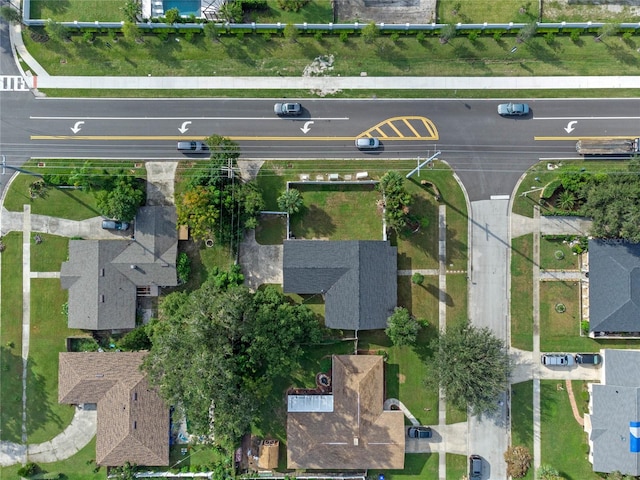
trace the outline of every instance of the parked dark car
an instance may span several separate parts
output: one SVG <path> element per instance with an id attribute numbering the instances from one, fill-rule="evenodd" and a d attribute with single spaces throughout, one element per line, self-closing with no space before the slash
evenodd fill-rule
<path id="1" fill-rule="evenodd" d="M 417 427 L 410 427 L 408 430 L 408 436 L 411 438 L 432 438 L 432 431 L 430 427 L 419 426 Z"/>
<path id="2" fill-rule="evenodd" d="M 128 229 L 129 227 L 129 223 L 119 221 L 111 220 L 103 220 L 102 224 L 102 228 L 104 229 L 111 230 L 118 230 L 123 231 Z"/>
<path id="3" fill-rule="evenodd" d="M 471 455 L 469 458 L 469 480 L 481 480 L 482 476 L 482 458 L 478 455 Z"/>
<path id="4" fill-rule="evenodd" d="M 579 353 L 575 355 L 575 360 L 577 364 L 588 364 L 597 365 L 602 363 L 602 358 L 600 354 L 594 353 Z"/>

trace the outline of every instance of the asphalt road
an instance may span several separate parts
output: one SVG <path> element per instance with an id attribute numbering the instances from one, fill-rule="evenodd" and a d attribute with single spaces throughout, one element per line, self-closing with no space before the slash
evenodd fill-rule
<path id="1" fill-rule="evenodd" d="M 301 117 L 279 118 L 273 114 L 273 100 L 194 99 L 166 100 L 142 99 L 116 100 L 94 99 L 35 99 L 29 93 L 1 92 L 0 97 L 2 112 L 0 131 L 0 149 L 12 166 L 29 157 L 177 159 L 186 158 L 175 150 L 176 141 L 182 139 L 201 139 L 214 133 L 234 138 L 241 146 L 241 156 L 245 158 L 297 158 L 313 160 L 344 158 L 426 158 L 437 150 L 442 152 L 440 157 L 454 168 L 465 185 L 471 200 L 487 199 L 492 195 L 509 195 L 521 173 L 542 158 L 578 158 L 575 149 L 575 139 L 582 136 L 639 135 L 640 100 L 529 100 L 533 113 L 525 118 L 501 118 L 496 112 L 497 100 L 332 100 L 323 99 L 301 100 L 305 111 Z M 360 152 L 353 146 L 354 138 L 367 133 L 382 138 L 382 148 L 375 152 Z"/>

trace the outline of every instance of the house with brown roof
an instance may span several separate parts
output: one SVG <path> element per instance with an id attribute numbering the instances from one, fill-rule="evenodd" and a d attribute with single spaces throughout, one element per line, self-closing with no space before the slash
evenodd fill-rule
<path id="1" fill-rule="evenodd" d="M 287 448 L 288 469 L 339 469 L 344 470 L 377 469 L 404 469 L 405 438 L 404 417 L 401 411 L 383 410 L 384 396 L 384 359 L 377 355 L 334 355 L 332 359 L 331 392 L 318 395 L 288 395 Z"/>
<path id="2" fill-rule="evenodd" d="M 149 386 L 145 374 L 139 369 L 147 352 L 61 352 L 59 356 L 59 375 L 58 402 L 68 404 L 95 404 L 97 409 L 96 464 L 106 466 L 120 466 L 127 462 L 134 464 L 148 466 L 165 466 L 169 464 L 169 443 L 170 427 L 169 410 L 157 392 Z"/>

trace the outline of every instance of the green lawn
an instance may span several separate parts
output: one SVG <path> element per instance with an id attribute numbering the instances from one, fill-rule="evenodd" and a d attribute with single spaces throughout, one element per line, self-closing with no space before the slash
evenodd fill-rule
<path id="1" fill-rule="evenodd" d="M 528 23 L 537 19 L 537 14 L 538 4 L 533 4 L 529 3 L 525 12 L 520 13 L 520 8 L 526 4 L 517 0 L 504 0 L 488 3 L 465 0 L 442 0 L 437 3 L 437 8 L 438 22 L 443 23 L 501 23 L 511 22 L 518 23 Z"/>
<path id="2" fill-rule="evenodd" d="M 84 0 L 80 1 L 72 0 L 53 1 L 43 0 L 30 0 L 30 19 L 51 19 L 59 22 L 84 21 L 88 21 L 92 22 L 96 20 L 103 22 L 112 22 L 124 20 L 126 19 L 121 9 L 125 3 L 120 0 Z"/>
<path id="3" fill-rule="evenodd" d="M 469 318 L 468 313 L 468 295 L 467 288 L 468 284 L 466 275 L 462 274 L 450 274 L 446 276 L 447 307 L 446 314 L 446 323 L 448 327 L 465 323 L 467 323 Z"/>
<path id="4" fill-rule="evenodd" d="M 391 342 L 383 331 L 373 331 L 359 332 L 358 350 L 377 352 L 384 349 L 388 354 L 388 359 L 386 367 L 386 398 L 399 398 L 422 425 L 434 425 L 438 423 L 438 389 L 431 386 L 425 386 L 425 380 L 432 376 L 429 359 L 432 353 L 429 345 L 437 330 L 431 323 L 427 328 L 423 328 L 419 333 L 417 345 L 413 348 L 392 346 Z"/>
<path id="5" fill-rule="evenodd" d="M 542 236 L 540 243 L 540 268 L 550 270 L 575 270 L 579 269 L 579 256 L 573 253 L 567 242 Z"/>
<path id="6" fill-rule="evenodd" d="M 333 18 L 332 5 L 330 0 L 315 0 L 311 1 L 305 5 L 297 12 L 288 12 L 280 9 L 277 0 L 266 0 L 269 7 L 268 11 L 250 12 L 246 17 L 246 21 L 260 23 L 275 23 L 280 22 L 284 24 L 289 23 L 328 23 L 333 22 Z"/>
<path id="7" fill-rule="evenodd" d="M 66 336 L 82 334 L 80 331 L 67 329 L 66 318 L 61 312 L 63 303 L 67 302 L 67 291 L 61 289 L 59 279 L 31 279 L 31 311 L 30 346 L 28 363 L 29 367 L 27 379 L 27 425 L 28 443 L 33 444 L 49 440 L 61 432 L 70 423 L 74 410 L 72 406 L 59 404 L 57 395 L 58 389 L 58 353 L 66 350 L 65 340 Z"/>
<path id="8" fill-rule="evenodd" d="M 532 275 L 533 267 L 532 263 L 533 257 L 533 235 L 530 234 L 512 239 L 511 274 L 511 346 L 526 350 L 533 350 L 533 282 Z"/>
<path id="9" fill-rule="evenodd" d="M 540 283 L 540 313 L 541 351 L 577 351 L 587 349 L 586 351 L 597 350 L 597 343 L 590 338 L 580 336 L 580 286 L 578 282 L 550 281 Z M 567 310 L 563 313 L 559 313 L 556 309 L 557 304 L 563 304 Z"/>
<path id="10" fill-rule="evenodd" d="M 393 480 L 434 480 L 438 478 L 438 454 L 405 454 L 405 466 L 404 470 L 368 470 L 368 477 L 373 478 L 378 478 L 379 473 L 384 473 L 386 479 Z"/>
<path id="11" fill-rule="evenodd" d="M 23 36 L 26 47 L 50 75 L 84 75 L 93 76 L 112 75 L 146 76 L 150 71 L 156 76 L 182 76 L 196 73 L 203 76 L 280 76 L 300 76 L 307 65 L 320 55 L 333 54 L 335 59 L 331 75 L 358 76 L 364 71 L 370 76 L 430 76 L 435 72 L 443 76 L 607 75 L 614 69 L 622 68 L 627 75 L 640 74 L 640 63 L 635 60 L 635 46 L 618 37 L 601 42 L 593 41 L 594 34 L 584 34 L 576 44 L 567 36 L 557 35 L 550 46 L 540 35 L 519 46 L 517 52 L 510 53 L 515 41 L 515 34 L 505 35 L 497 42 L 489 31 L 472 42 L 463 34 L 442 45 L 437 34 L 429 35 L 420 43 L 414 35 L 402 35 L 395 43 L 389 34 L 377 38 L 373 44 L 366 43 L 361 35 L 352 35 L 343 43 L 337 34 L 324 34 L 320 40 L 311 35 L 301 34 L 295 43 L 274 34 L 267 39 L 264 34 L 223 35 L 220 42 L 213 42 L 198 34 L 189 42 L 184 36 L 178 43 L 174 33 L 165 42 L 158 35 L 145 35 L 142 44 L 122 39 L 116 43 L 103 33 L 90 44 L 83 40 L 81 35 L 74 35 L 71 42 L 49 41 L 45 43 L 34 42 L 27 31 Z M 32 28 L 40 34 L 42 29 Z"/>
<path id="12" fill-rule="evenodd" d="M 32 239 L 30 251 L 31 269 L 32 272 L 59 272 L 61 268 L 61 264 L 68 259 L 68 249 L 69 239 L 65 237 L 42 233 L 38 234 L 43 242 L 37 245 L 33 240 L 34 234 L 32 234 Z"/>
<path id="13" fill-rule="evenodd" d="M 584 480 L 599 479 L 600 477 L 593 472 L 592 467 L 588 460 L 588 449 L 587 436 L 583 429 L 575 420 L 572 413 L 568 396 L 563 381 L 550 381 L 541 381 L 541 428 L 542 450 L 542 463 L 555 467 L 566 480 Z M 558 447 L 559 438 L 561 438 L 562 448 Z"/>
<path id="14" fill-rule="evenodd" d="M 373 185 L 358 185 L 354 181 L 354 185 L 325 185 L 299 184 L 294 187 L 302 193 L 304 204 L 300 212 L 291 216 L 290 221 L 290 228 L 296 238 L 313 239 L 346 240 L 382 240 L 382 215 L 376 210 L 376 201 L 380 199 L 380 194 Z"/>
<path id="15" fill-rule="evenodd" d="M 398 276 L 398 306 L 406 307 L 410 314 L 417 318 L 426 320 L 437 328 L 439 324 L 438 309 L 439 293 L 438 276 L 426 276 L 422 285 L 412 284 L 410 276 Z"/>
<path id="16" fill-rule="evenodd" d="M 512 436 L 511 443 L 514 447 L 519 445 L 527 447 L 533 455 L 533 381 L 527 381 L 517 384 L 513 384 L 511 388 L 511 412 L 512 416 L 511 423 L 511 434 Z M 533 480 L 533 469 L 530 469 L 524 478 L 528 480 Z"/>
<path id="17" fill-rule="evenodd" d="M 94 472 L 95 467 L 95 453 L 96 443 L 94 438 L 90 443 L 73 456 L 67 459 L 52 463 L 43 463 L 39 464 L 41 469 L 54 473 L 62 473 L 65 480 L 104 480 L 106 477 L 106 467 L 101 467 L 98 472 Z M 17 470 L 22 466 L 18 464 L 10 467 L 0 467 L 0 478 L 5 479 L 18 479 Z"/>
<path id="18" fill-rule="evenodd" d="M 286 236 L 286 215 L 279 216 L 277 215 L 261 215 L 259 219 L 259 223 L 255 233 L 256 240 L 259 244 L 266 245 L 275 245 L 282 244 Z"/>
<path id="19" fill-rule="evenodd" d="M 21 357 L 22 335 L 22 232 L 11 232 L 2 238 L 6 248 L 0 256 L 1 266 L 0 339 L 1 366 L 0 381 L 0 422 L 2 426 L 0 433 L 0 440 L 21 442 L 22 394 L 22 361 Z"/>
<path id="20" fill-rule="evenodd" d="M 466 456 L 448 453 L 446 453 L 446 480 L 460 480 L 468 474 L 468 461 Z"/>

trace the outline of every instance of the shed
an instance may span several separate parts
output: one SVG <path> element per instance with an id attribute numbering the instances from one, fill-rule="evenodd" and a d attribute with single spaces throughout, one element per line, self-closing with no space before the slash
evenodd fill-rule
<path id="1" fill-rule="evenodd" d="M 265 440 L 260 444 L 258 464 L 258 468 L 267 470 L 278 469 L 279 447 L 279 440 Z"/>

